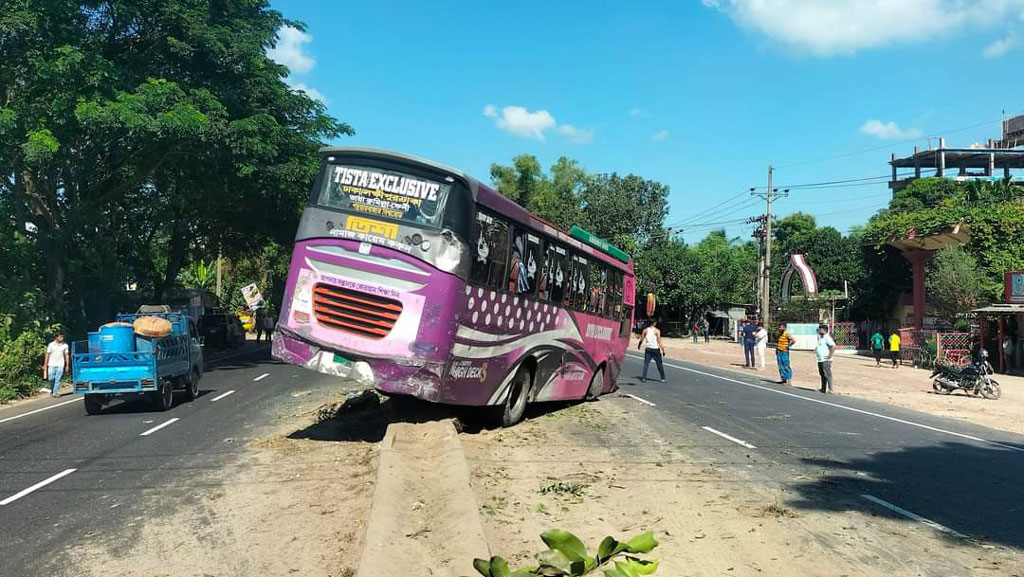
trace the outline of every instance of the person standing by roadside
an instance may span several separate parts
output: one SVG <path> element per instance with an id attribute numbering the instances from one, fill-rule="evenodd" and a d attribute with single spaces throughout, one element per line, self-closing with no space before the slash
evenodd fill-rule
<path id="1" fill-rule="evenodd" d="M 821 391 L 824 395 L 833 393 L 832 361 L 836 344 L 829 332 L 829 327 L 825 324 L 820 324 L 818 330 L 818 339 L 815 351 L 819 372 L 821 379 Z"/>
<path id="2" fill-rule="evenodd" d="M 757 359 L 757 366 L 758 370 L 765 370 L 765 358 L 768 339 L 768 332 L 764 327 L 762 322 L 758 321 L 755 333 L 755 350 Z"/>
<path id="3" fill-rule="evenodd" d="M 745 368 L 755 368 L 755 354 L 754 349 L 756 340 L 755 336 L 756 328 L 750 320 L 744 318 L 740 334 L 741 341 L 743 345 L 744 352 Z"/>
<path id="4" fill-rule="evenodd" d="M 43 364 L 43 379 L 51 382 L 51 397 L 59 397 L 61 380 L 66 368 L 70 365 L 70 358 L 68 345 L 64 341 L 64 335 L 58 331 L 55 336 L 53 341 L 48 344 L 45 352 Z"/>
<path id="5" fill-rule="evenodd" d="M 885 343 L 885 339 L 880 330 L 876 330 L 870 339 L 872 351 L 876 362 L 876 367 L 880 366 L 883 351 Z"/>
<path id="6" fill-rule="evenodd" d="M 653 358 L 661 377 L 661 383 L 666 381 L 663 363 L 664 347 L 661 339 L 660 322 L 655 320 L 650 323 L 642 332 L 638 344 L 638 350 L 644 350 L 644 361 L 641 379 L 642 382 L 646 382 L 649 363 Z"/>
<path id="7" fill-rule="evenodd" d="M 692 339 L 694 344 L 698 344 L 698 333 L 699 331 L 698 324 L 696 321 L 691 324 L 691 331 Z"/>
<path id="8" fill-rule="evenodd" d="M 708 320 L 706 317 L 702 319 L 701 327 L 703 335 L 704 341 L 705 343 L 709 343 L 709 333 L 710 329 Z"/>
<path id="9" fill-rule="evenodd" d="M 785 385 L 789 385 L 792 378 L 792 370 L 790 362 L 790 348 L 792 341 L 792 337 L 788 332 L 786 323 L 779 323 L 779 328 L 780 334 L 777 341 L 776 350 L 777 363 L 781 379 L 780 384 Z"/>
<path id="10" fill-rule="evenodd" d="M 275 329 L 276 323 L 273 315 L 271 311 L 267 310 L 264 316 L 263 321 L 263 330 L 266 337 L 267 342 L 270 342 L 273 333 Z"/>
<path id="11" fill-rule="evenodd" d="M 889 349 L 893 368 L 898 368 L 899 365 L 901 340 L 897 331 L 893 331 L 889 340 Z"/>

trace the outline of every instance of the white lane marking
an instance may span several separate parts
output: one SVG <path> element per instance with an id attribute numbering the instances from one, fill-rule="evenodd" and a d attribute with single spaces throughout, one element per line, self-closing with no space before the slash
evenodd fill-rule
<path id="1" fill-rule="evenodd" d="M 265 373 L 259 376 L 254 379 L 254 382 L 257 382 L 262 380 L 269 376 L 269 373 Z"/>
<path id="2" fill-rule="evenodd" d="M 969 537 L 950 528 L 901 508 L 893 504 L 868 494 L 861 494 L 863 498 L 906 517 L 930 527 L 941 532 L 963 539 L 967 539 Z"/>
<path id="3" fill-rule="evenodd" d="M 991 445 L 1017 452 L 1024 452 L 1024 448 L 1008 445 L 974 436 L 947 430 L 919 423 L 851 407 L 818 399 L 811 398 L 796 394 L 746 382 L 710 373 L 668 363 L 664 363 L 665 366 L 694 373 L 777 394 L 853 412 L 928 430 Z M 628 353 L 628 356 L 637 359 L 643 358 Z"/>
<path id="4" fill-rule="evenodd" d="M 80 397 L 53 405 L 30 411 L 17 415 L 3 419 L 0 419 L 0 424 L 34 414 L 83 400 L 84 396 L 80 396 Z"/>
<path id="5" fill-rule="evenodd" d="M 230 390 L 224 393 L 223 393 L 212 399 L 211 398 L 211 402 L 215 402 L 222 399 L 227 396 L 232 394 L 236 391 L 234 390 Z"/>
<path id="6" fill-rule="evenodd" d="M 712 433 L 740 445 L 750 449 L 756 449 L 756 446 L 717 430 L 713 428 L 707 426 L 703 426 L 702 429 Z"/>
<path id="7" fill-rule="evenodd" d="M 632 394 L 626 393 L 624 393 L 624 396 L 631 398 L 635 400 L 653 407 L 657 405 L 656 404 L 651 402 Z"/>
<path id="8" fill-rule="evenodd" d="M 52 476 L 13 495 L 1 501 L 0 502 L 0 506 L 5 506 L 43 487 L 60 479 L 76 471 L 76 469 L 72 468 Z"/>
<path id="9" fill-rule="evenodd" d="M 179 418 L 173 418 L 140 434 L 140 436 L 148 436 L 153 433 L 161 429 L 170 425 L 179 420 Z"/>

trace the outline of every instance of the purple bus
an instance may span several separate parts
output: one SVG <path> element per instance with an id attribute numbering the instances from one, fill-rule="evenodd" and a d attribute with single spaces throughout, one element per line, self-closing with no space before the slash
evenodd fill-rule
<path id="1" fill-rule="evenodd" d="M 435 403 L 492 408 L 506 427 L 520 421 L 529 402 L 594 398 L 614 387 L 629 341 L 635 290 L 632 259 L 620 250 L 576 227 L 567 235 L 485 185 L 457 170 L 423 159 L 371 148 L 322 148 L 320 170 L 299 225 L 280 316 L 273 339 L 274 358 L 329 374 L 356 374 L 387 395 L 409 395 Z"/>

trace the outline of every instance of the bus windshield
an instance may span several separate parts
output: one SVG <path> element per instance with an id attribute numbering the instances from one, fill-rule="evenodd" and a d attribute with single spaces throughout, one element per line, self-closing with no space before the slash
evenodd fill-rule
<path id="1" fill-rule="evenodd" d="M 328 168 L 317 201 L 319 205 L 374 217 L 399 221 L 412 225 L 440 226 L 443 210 L 452 186 L 449 182 L 440 182 L 388 169 L 332 164 Z"/>

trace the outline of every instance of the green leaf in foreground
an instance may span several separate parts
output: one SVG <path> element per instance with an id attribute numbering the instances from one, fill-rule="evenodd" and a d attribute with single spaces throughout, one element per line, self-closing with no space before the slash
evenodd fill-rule
<path id="1" fill-rule="evenodd" d="M 538 570 L 541 575 L 548 576 L 553 576 L 572 575 L 572 563 L 568 557 L 560 551 L 554 549 L 550 549 L 539 554 L 538 557 L 539 566 Z"/>
<path id="2" fill-rule="evenodd" d="M 639 554 L 646 554 L 659 545 L 658 541 L 654 538 L 653 532 L 648 531 L 633 538 L 626 542 L 627 549 L 630 553 Z"/>
<path id="3" fill-rule="evenodd" d="M 541 535 L 542 540 L 551 548 L 558 551 L 565 555 L 570 561 L 577 562 L 584 562 L 587 557 L 587 551 L 585 546 L 579 538 L 567 531 L 555 529 L 546 532 Z"/>

